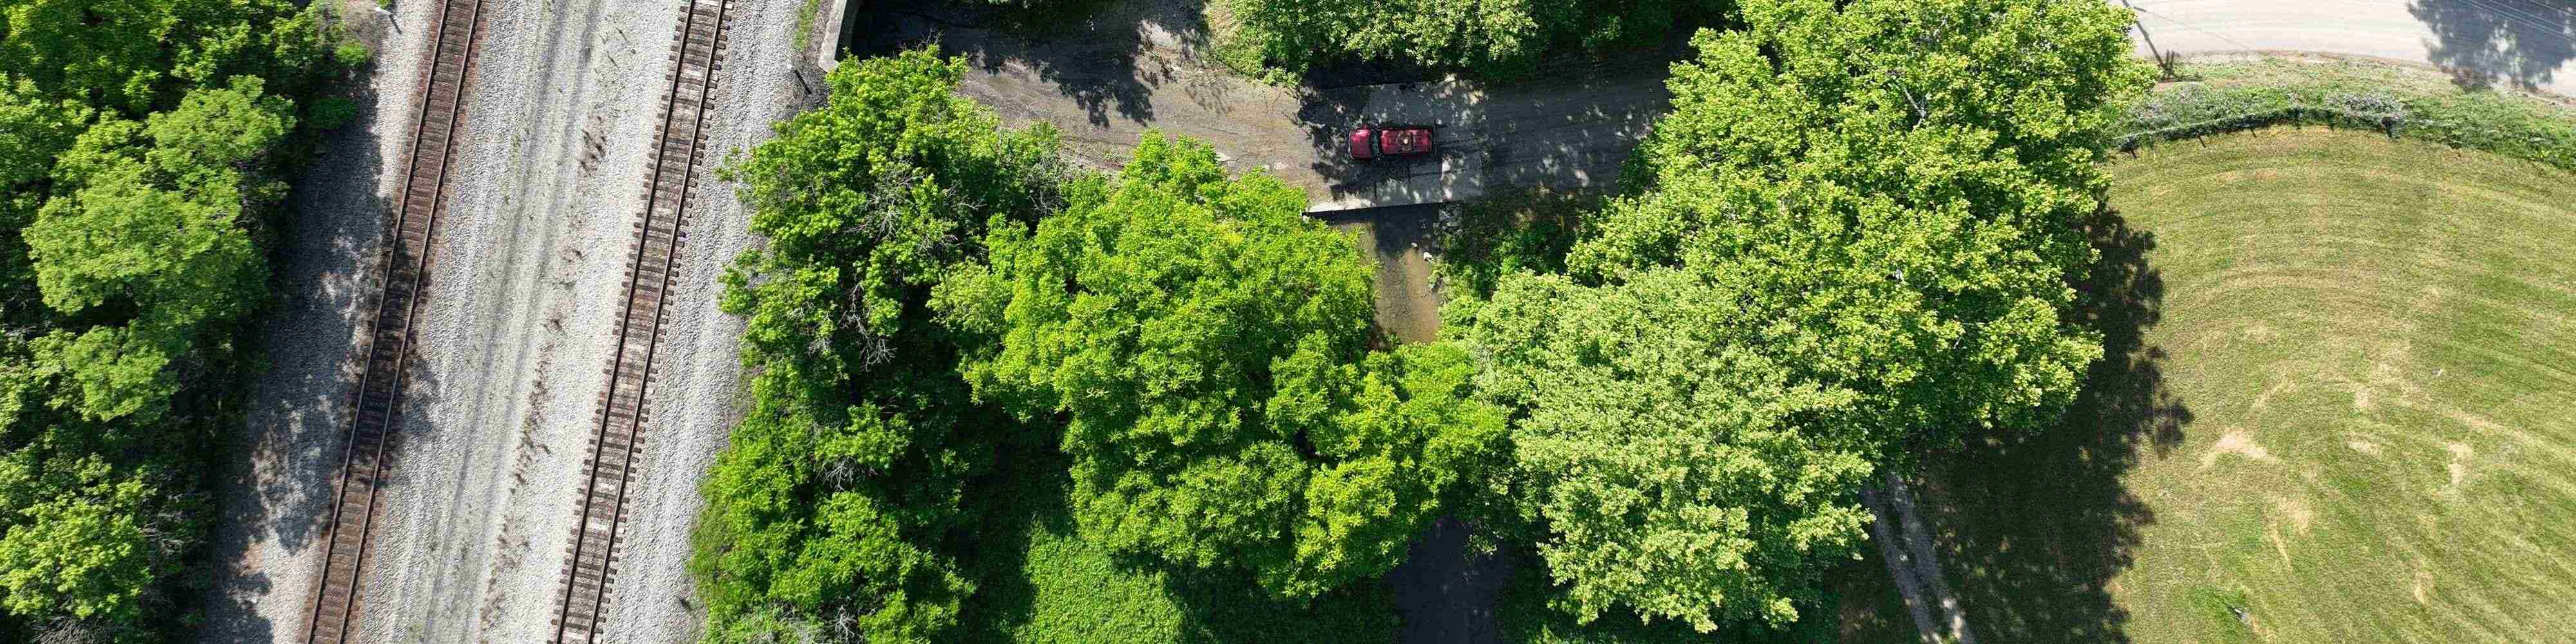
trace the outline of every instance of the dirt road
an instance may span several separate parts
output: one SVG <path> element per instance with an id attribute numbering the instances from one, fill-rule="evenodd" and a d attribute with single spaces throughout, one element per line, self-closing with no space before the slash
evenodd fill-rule
<path id="1" fill-rule="evenodd" d="M 1652 56 L 1609 63 L 1561 62 L 1526 81 L 1498 85 L 1439 81 L 1333 89 L 1281 88 L 1242 79 L 1214 63 L 1203 0 L 1116 2 L 1068 24 L 1049 24 L 1046 30 L 997 28 L 1006 18 L 993 9 L 932 0 L 892 0 L 862 8 L 856 50 L 864 56 L 931 41 L 973 65 L 963 89 L 1016 125 L 1047 121 L 1061 129 L 1075 154 L 1093 166 L 1114 167 L 1147 127 L 1208 140 L 1240 170 L 1262 169 L 1306 190 L 1316 211 L 1462 200 L 1501 185 L 1596 186 L 1609 184 L 1636 139 L 1668 105 L 1663 61 Z M 2515 84 L 2576 95 L 2576 3 L 2565 0 L 2130 0 L 2142 13 L 2137 41 L 2163 51 L 2298 50 L 2367 55 L 2452 68 L 2467 81 Z M 1437 156 L 1401 164 L 1358 165 L 1344 161 L 1340 134 L 1362 122 L 1428 123 L 1441 126 Z"/>
<path id="2" fill-rule="evenodd" d="M 2129 0 L 2140 12 L 2140 28 L 2132 34 L 2143 48 L 2150 42 L 2161 51 L 2192 52 L 2263 50 L 2313 51 L 2370 56 L 2444 67 L 2465 80 L 2517 85 L 2564 95 L 2576 95 L 2576 70 L 2569 65 L 2576 56 L 2576 2 L 2564 0 Z"/>
<path id="3" fill-rule="evenodd" d="M 926 0 L 897 0 L 868 7 L 855 19 L 873 21 L 854 47 L 863 56 L 931 42 L 971 63 L 961 91 L 996 110 L 1012 126 L 1046 121 L 1060 128 L 1074 156 L 1093 167 L 1115 168 L 1147 127 L 1207 140 L 1239 170 L 1260 169 L 1306 190 L 1316 211 L 1454 201 L 1476 197 L 1489 185 L 1607 186 L 1639 136 L 1668 105 L 1663 58 L 1648 56 L 1609 62 L 1568 61 L 1551 67 L 1527 81 L 1493 86 L 1467 81 L 1432 81 L 1329 89 L 1281 88 L 1244 79 L 1219 66 L 1209 54 L 1211 33 L 1197 0 L 1119 3 L 1102 7 L 1076 24 L 1051 25 L 1042 38 L 992 26 L 1005 20 L 992 9 Z M 1355 164 L 1346 160 L 1342 137 L 1357 123 L 1434 124 L 1437 155 L 1399 163 Z"/>

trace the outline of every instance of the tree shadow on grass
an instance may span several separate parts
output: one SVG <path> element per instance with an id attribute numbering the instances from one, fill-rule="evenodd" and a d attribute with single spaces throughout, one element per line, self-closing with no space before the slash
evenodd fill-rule
<path id="1" fill-rule="evenodd" d="M 1942 537 L 1942 553 L 1975 633 L 1988 642 L 2129 642 L 2124 627 L 2130 616 L 2111 596 L 2107 584 L 2131 564 L 2142 526 L 2153 522 L 2154 514 L 2121 480 L 2148 449 L 2161 457 L 2179 445 L 2193 414 L 2165 385 L 2161 370 L 2167 352 L 2145 341 L 2146 332 L 2160 320 L 2164 284 L 2148 257 L 2157 244 L 2153 233 L 2129 228 L 2116 211 L 2105 211 L 2084 226 L 2101 257 L 2080 289 L 2077 318 L 2104 333 L 2105 357 L 2090 370 L 2084 389 L 2059 424 L 2043 432 L 1974 444 L 1958 453 L 1936 456 L 1928 465 L 1927 507 Z"/>
<path id="2" fill-rule="evenodd" d="M 1569 608 L 1555 604 L 1565 590 L 1551 579 L 1544 559 L 1529 545 L 1506 546 L 1499 556 L 1509 562 L 1497 605 L 1500 642 L 1556 644 L 1701 644 L 1715 642 L 1742 644 L 1812 644 L 1836 641 L 1852 610 L 1837 614 L 1837 606 L 1896 606 L 1896 614 L 1903 614 L 1891 588 L 1885 588 L 1885 567 L 1874 558 L 1841 562 L 1813 581 L 1823 590 L 1816 606 L 1799 604 L 1800 620 L 1775 626 L 1756 621 L 1719 622 L 1716 632 L 1700 633 L 1678 618 L 1643 619 L 1632 609 L 1616 605 L 1588 623 L 1581 623 Z M 1843 637 L 1846 642 L 1901 643 L 1906 639 L 1858 639 Z M 1873 596 L 1846 602 L 1846 594 L 1857 590 Z M 1409 640 L 1405 644 L 1475 640 Z M 1902 631 L 1884 631 L 1911 638 L 1911 623 Z M 1843 583 L 1875 580 L 1878 585 Z M 1873 577 L 1864 575 L 1873 566 L 1879 572 Z"/>
<path id="3" fill-rule="evenodd" d="M 1179 640 L 1185 644 L 1228 644 L 1246 642 L 1334 644 L 1393 641 L 1396 620 L 1388 587 L 1381 581 L 1361 582 L 1307 601 L 1271 599 L 1246 572 L 1227 569 L 1174 571 L 1165 580 L 1165 590 L 1185 612 Z"/>
<path id="4" fill-rule="evenodd" d="M 1249 572 L 1228 568 L 1200 570 L 1169 566 L 1147 558 L 1109 552 L 1083 541 L 1067 495 L 1071 487 L 1064 457 L 1051 446 L 1025 445 L 1006 448 L 998 459 L 995 473 L 970 493 L 989 510 L 965 538 L 978 586 L 963 611 L 958 641 L 1141 642 L 1223 643 L 1262 642 L 1334 644 L 1390 641 L 1395 625 L 1391 599 L 1384 583 L 1364 583 L 1308 601 L 1276 600 L 1259 587 Z"/>

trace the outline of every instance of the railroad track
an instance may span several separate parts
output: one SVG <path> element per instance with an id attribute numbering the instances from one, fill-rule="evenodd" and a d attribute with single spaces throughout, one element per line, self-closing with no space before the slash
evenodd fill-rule
<path id="1" fill-rule="evenodd" d="M 672 281 L 686 208 L 695 190 L 697 173 L 708 159 L 702 146 L 716 70 L 720 68 L 729 0 L 692 0 L 683 14 L 674 42 L 673 63 L 647 181 L 647 200 L 630 253 L 624 306 L 596 426 L 584 464 L 581 514 L 570 540 L 552 643 L 593 643 L 602 627 L 616 570 L 619 532 L 626 514 L 626 495 L 633 478 L 645 421 L 646 393 L 661 330 L 664 297 Z"/>
<path id="2" fill-rule="evenodd" d="M 446 208 L 447 181 L 477 34 L 482 0 L 443 0 L 417 115 L 408 168 L 384 256 L 384 267 L 359 382 L 344 459 L 326 531 L 326 556 L 305 641 L 317 644 L 337 644 L 348 640 L 357 610 L 357 595 L 390 444 L 397 428 L 415 315 L 426 275 L 436 221 Z"/>

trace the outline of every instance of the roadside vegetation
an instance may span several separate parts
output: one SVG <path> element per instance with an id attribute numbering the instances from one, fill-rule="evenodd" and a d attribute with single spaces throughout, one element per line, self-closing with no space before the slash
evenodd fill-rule
<path id="1" fill-rule="evenodd" d="M 1406 0 L 1384 1 L 1346 0 L 1213 0 L 1232 22 L 1218 44 L 1219 55 L 1236 70 L 1272 78 L 1293 78 L 1315 64 L 1340 61 L 1385 62 L 1462 72 L 1492 78 L 1512 78 L 1530 73 L 1547 56 L 1571 52 L 1602 52 L 1659 45 L 1724 18 L 1736 3 L 1726 0 Z"/>
<path id="2" fill-rule="evenodd" d="M 290 168 L 316 131 L 346 122 L 354 106 L 318 96 L 335 74 L 368 58 L 365 46 L 343 41 L 325 11 L 279 0 L 108 3 L 21 0 L 0 3 L 0 222 L 0 405 L 0 641 L 146 642 L 176 640 L 192 630 L 192 599 L 205 578 L 202 546 L 216 503 L 205 488 L 221 450 L 218 429 L 237 421 L 240 373 L 258 365 L 243 333 L 268 300 L 268 248 Z"/>
<path id="3" fill-rule="evenodd" d="M 1025 226 L 1061 202 L 1053 132 L 1046 129 L 999 131 L 991 112 L 951 92 L 963 63 L 917 53 L 843 65 L 829 75 L 830 103 L 777 125 L 778 136 L 721 169 L 753 207 L 752 230 L 768 239 L 765 248 L 744 254 L 725 278 L 724 311 L 747 318 L 742 354 L 750 375 L 751 405 L 703 487 L 709 506 L 699 525 L 692 566 L 707 604 L 706 642 L 765 642 L 793 636 L 927 642 L 956 626 L 960 604 L 975 588 L 959 556 L 970 513 L 963 503 L 969 481 L 990 469 L 995 449 L 1018 429 L 989 406 L 976 404 L 954 366 L 959 352 L 955 336 L 932 322 L 927 303 L 932 285 L 959 264 L 980 261 L 985 226 Z"/>
<path id="4" fill-rule="evenodd" d="M 1548 207 L 1560 225 L 1497 241 L 1455 273 L 1473 292 L 1444 312 L 1449 332 L 1440 341 L 1372 347 L 1370 262 L 1350 237 L 1303 216 L 1303 195 L 1261 174 L 1230 175 L 1205 143 L 1148 132 L 1118 173 L 1085 173 L 1059 162 L 1052 131 L 999 129 L 991 112 L 954 93 L 965 63 L 918 50 L 836 68 L 828 105 L 779 125 L 777 138 L 728 163 L 767 242 L 729 275 L 726 310 L 746 318 L 751 407 L 709 481 L 695 564 L 710 615 L 705 641 L 1009 639 L 1047 641 L 1385 641 L 1394 627 L 1381 580 L 1431 520 L 1453 515 L 1478 528 L 1481 543 L 1528 561 L 1515 627 L 1557 641 L 1605 641 L 1583 629 L 1675 636 L 1815 632 L 1827 570 L 1856 560 L 1868 516 L 1854 496 L 1880 471 L 1915 468 L 1917 452 L 2024 433 L 2053 421 L 2100 350 L 2100 337 L 2072 315 L 2073 289 L 2094 257 L 2076 222 L 2096 209 L 2109 127 L 2151 78 L 2126 41 L 2127 12 L 2095 3 L 2007 0 L 1943 2 L 1760 0 L 1742 3 L 1740 31 L 1702 34 L 1671 82 L 1676 107 L 1639 151 L 1620 197 Z"/>
<path id="5" fill-rule="evenodd" d="M 2368 61 L 2314 56 L 2232 55 L 2181 59 L 2177 76 L 2138 103 L 2118 127 L 2125 145 L 2136 147 L 2212 134 L 2284 124 L 2322 124 L 2376 131 L 2576 170 L 2576 103 L 2503 88 L 2462 88 L 2452 76 L 2431 70 Z"/>

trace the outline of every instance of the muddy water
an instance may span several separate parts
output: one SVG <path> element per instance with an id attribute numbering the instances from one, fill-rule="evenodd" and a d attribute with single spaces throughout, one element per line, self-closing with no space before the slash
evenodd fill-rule
<path id="1" fill-rule="evenodd" d="M 1428 342 L 1436 338 L 1442 299 L 1432 282 L 1432 271 L 1426 252 L 1430 247 L 1430 235 L 1441 206 L 1435 204 L 1329 212 L 1321 220 L 1337 229 L 1356 233 L 1363 249 L 1371 254 L 1377 265 L 1375 284 L 1377 327 L 1384 340 L 1401 343 Z"/>

